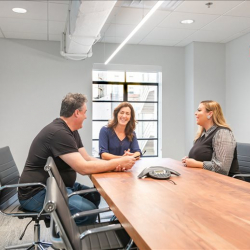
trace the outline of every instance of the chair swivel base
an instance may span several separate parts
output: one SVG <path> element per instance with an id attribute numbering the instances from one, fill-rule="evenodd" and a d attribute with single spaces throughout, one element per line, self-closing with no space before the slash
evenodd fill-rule
<path id="1" fill-rule="evenodd" d="M 35 250 L 44 250 L 53 245 L 52 244 L 52 243 L 45 242 L 41 242 L 40 239 L 40 227 L 39 220 L 35 220 L 34 229 L 34 242 L 32 243 L 21 244 L 19 245 L 5 247 L 5 250 L 16 249 L 21 249 L 26 248 L 28 250 L 34 249 Z"/>

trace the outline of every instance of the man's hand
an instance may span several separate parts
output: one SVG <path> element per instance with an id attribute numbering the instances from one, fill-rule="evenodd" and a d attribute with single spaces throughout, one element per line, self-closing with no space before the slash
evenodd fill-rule
<path id="1" fill-rule="evenodd" d="M 119 163 L 120 163 L 114 170 L 114 171 L 119 172 L 127 170 L 132 168 L 135 163 L 136 159 L 132 156 L 126 156 L 119 158 Z"/>

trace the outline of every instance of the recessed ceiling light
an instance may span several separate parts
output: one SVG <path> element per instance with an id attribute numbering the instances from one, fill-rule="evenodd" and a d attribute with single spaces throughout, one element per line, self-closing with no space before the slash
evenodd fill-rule
<path id="1" fill-rule="evenodd" d="M 27 12 L 27 10 L 22 8 L 13 8 L 12 11 L 18 13 L 23 14 Z"/>
<path id="2" fill-rule="evenodd" d="M 182 20 L 181 23 L 184 24 L 191 24 L 195 21 L 193 20 Z"/>

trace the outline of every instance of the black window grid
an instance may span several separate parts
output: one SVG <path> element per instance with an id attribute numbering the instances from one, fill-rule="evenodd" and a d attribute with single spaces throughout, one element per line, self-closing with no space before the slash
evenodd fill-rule
<path id="1" fill-rule="evenodd" d="M 157 105 L 157 118 L 159 117 L 159 107 L 158 103 L 159 97 L 159 87 L 158 83 L 145 82 L 141 83 L 135 82 L 126 82 L 126 78 L 124 82 L 118 82 L 98 81 L 93 81 L 92 83 L 97 85 L 101 84 L 106 85 L 123 85 L 123 93 L 124 93 L 122 101 L 110 100 L 93 100 L 93 98 L 92 97 L 92 102 L 101 103 L 119 103 L 128 101 L 128 85 L 132 85 L 151 86 L 157 86 L 157 101 L 130 101 L 128 102 L 132 104 L 135 103 L 156 103 Z M 136 121 L 141 122 L 157 122 L 157 136 L 153 138 L 143 138 L 137 137 L 137 141 L 144 140 L 148 140 L 157 141 L 157 151 L 156 155 L 147 155 L 147 157 L 158 157 L 159 153 L 159 146 L 158 142 L 159 134 L 159 128 L 158 119 L 152 119 L 148 120 L 149 119 L 141 120 L 141 119 Z M 107 122 L 107 124 L 109 120 L 105 119 L 92 119 L 92 122 Z M 92 137 L 92 141 L 99 141 L 99 139 L 93 139 Z"/>

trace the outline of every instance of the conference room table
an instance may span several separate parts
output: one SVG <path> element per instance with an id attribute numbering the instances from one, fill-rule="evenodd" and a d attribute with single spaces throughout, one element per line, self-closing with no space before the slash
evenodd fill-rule
<path id="1" fill-rule="evenodd" d="M 250 249 L 250 183 L 202 169 L 184 167 L 182 162 L 167 158 L 142 158 L 136 162 L 133 168 L 125 172 L 112 172 L 92 175 L 91 179 L 118 219 L 140 250 L 153 249 L 244 249 Z M 138 174 L 145 168 L 152 166 L 164 166 L 177 171 L 182 175 L 178 176 L 172 175 L 171 179 L 174 183 L 168 180 L 159 180 L 150 178 L 138 179 Z"/>

